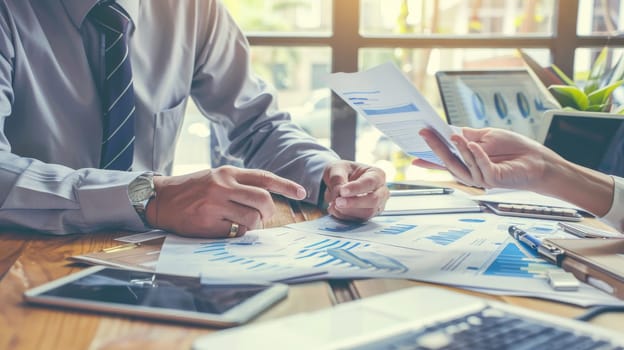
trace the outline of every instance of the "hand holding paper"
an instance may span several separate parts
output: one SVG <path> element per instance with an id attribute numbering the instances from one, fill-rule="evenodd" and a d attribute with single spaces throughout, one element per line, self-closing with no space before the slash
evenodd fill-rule
<path id="1" fill-rule="evenodd" d="M 392 63 L 386 63 L 366 71 L 355 73 L 336 73 L 331 75 L 328 82 L 331 89 L 347 103 L 370 122 L 374 126 L 387 136 L 409 155 L 443 166 L 442 162 L 431 150 L 427 144 L 418 134 L 422 129 L 427 128 L 434 130 L 455 154 L 460 160 L 461 157 L 450 140 L 450 136 L 457 132 L 454 128 L 445 123 L 426 100 Z"/>

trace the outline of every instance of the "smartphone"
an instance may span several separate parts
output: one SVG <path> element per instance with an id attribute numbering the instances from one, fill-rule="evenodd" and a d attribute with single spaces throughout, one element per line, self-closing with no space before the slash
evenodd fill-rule
<path id="1" fill-rule="evenodd" d="M 386 185 L 390 191 L 390 195 L 393 196 L 410 195 L 449 194 L 454 191 L 452 188 L 432 185 L 419 184 L 415 184 L 402 182 L 388 182 Z"/>
<path id="2" fill-rule="evenodd" d="M 25 300 L 30 303 L 64 307 L 101 312 L 207 325 L 221 327 L 227 327 L 243 324 L 286 296 L 288 292 L 288 286 L 283 284 L 255 282 L 235 282 L 224 280 L 209 280 L 193 277 L 158 274 L 142 271 L 116 269 L 102 266 L 96 266 L 29 290 L 24 293 Z"/>

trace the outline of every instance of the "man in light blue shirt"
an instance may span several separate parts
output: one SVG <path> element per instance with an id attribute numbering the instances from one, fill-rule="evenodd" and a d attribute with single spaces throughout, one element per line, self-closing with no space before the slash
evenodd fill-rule
<path id="1" fill-rule="evenodd" d="M 0 225 L 6 228 L 25 228 L 56 234 L 62 234 L 109 229 L 144 230 L 150 226 L 186 235 L 211 237 L 238 236 L 255 227 L 275 210 L 270 192 L 313 203 L 325 198 L 331 214 L 339 218 L 364 220 L 378 214 L 388 197 L 384 173 L 380 169 L 338 159 L 335 153 L 321 146 L 291 122 L 289 115 L 276 109 L 275 95 L 250 71 L 248 42 L 220 2 L 212 0 L 117 1 L 132 23 L 129 33 L 129 56 L 131 60 L 135 103 L 133 171 L 99 169 L 102 139 L 102 35 L 88 15 L 98 0 L 4 0 L 0 5 Z M 228 139 L 227 153 L 244 161 L 246 169 L 223 167 L 182 176 L 167 176 L 171 172 L 175 146 L 189 97 Z M 135 190 L 138 179 L 147 191 Z M 150 172 L 163 175 L 152 177 Z"/>

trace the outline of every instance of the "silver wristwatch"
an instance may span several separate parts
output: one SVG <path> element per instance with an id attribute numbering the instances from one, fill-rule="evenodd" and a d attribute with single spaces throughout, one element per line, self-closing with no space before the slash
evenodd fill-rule
<path id="1" fill-rule="evenodd" d="M 147 172 L 140 175 L 131 182 L 128 187 L 128 195 L 131 203 L 139 216 L 146 226 L 149 226 L 147 222 L 145 214 L 147 206 L 150 200 L 156 196 L 156 193 L 153 180 L 154 174 L 153 172 Z"/>

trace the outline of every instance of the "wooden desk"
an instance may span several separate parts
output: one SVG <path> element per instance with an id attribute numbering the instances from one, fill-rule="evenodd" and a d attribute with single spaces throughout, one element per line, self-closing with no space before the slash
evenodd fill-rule
<path id="1" fill-rule="evenodd" d="M 125 317 L 120 317 L 24 305 L 22 295 L 25 290 L 80 270 L 81 266 L 69 263 L 66 259 L 71 256 L 95 251 L 120 244 L 113 239 L 128 233 L 122 232 L 61 236 L 50 236 L 25 232 L 1 232 L 0 237 L 0 340 L 0 349 L 188 349 L 196 337 L 216 330 L 211 328 L 150 321 Z M 288 297 L 257 318 L 255 322 L 306 311 L 311 311 L 329 307 L 336 302 L 330 286 L 326 281 L 292 286 Z M 292 205 L 287 201 L 281 199 L 276 201 L 279 210 L 276 216 L 264 223 L 264 227 L 273 227 L 318 217 L 322 214 L 317 209 L 308 206 Z"/>
<path id="2" fill-rule="evenodd" d="M 66 259 L 71 256 L 99 250 L 119 244 L 113 239 L 126 234 L 122 232 L 75 235 L 55 237 L 25 232 L 1 232 L 0 237 L 0 344 L 0 349 L 187 349 L 196 337 L 216 330 L 211 328 L 168 323 L 74 311 L 28 306 L 23 303 L 22 295 L 25 290 L 79 270 L 83 267 L 68 263 Z M 257 322 L 306 311 L 319 310 L 350 299 L 366 297 L 424 283 L 404 280 L 377 279 L 373 280 L 318 282 L 292 286 L 288 297 L 252 322 Z M 552 302 L 520 297 L 497 297 L 471 292 L 461 291 L 465 293 L 473 294 L 566 317 L 573 317 L 583 312 L 583 309 Z M 322 214 L 315 208 L 281 200 L 276 200 L 279 211 L 278 215 L 265 223 L 265 227 L 273 227 L 318 217 Z M 591 323 L 624 332 L 624 313 L 612 313 L 597 318 Z M 592 224 L 601 225 L 592 220 Z"/>

